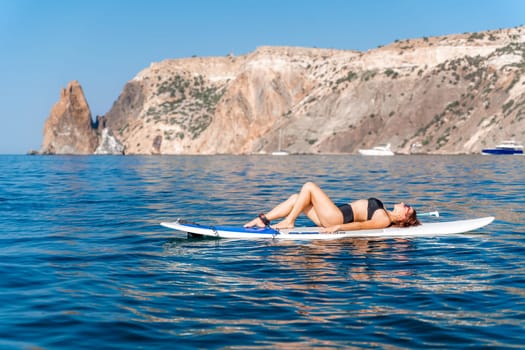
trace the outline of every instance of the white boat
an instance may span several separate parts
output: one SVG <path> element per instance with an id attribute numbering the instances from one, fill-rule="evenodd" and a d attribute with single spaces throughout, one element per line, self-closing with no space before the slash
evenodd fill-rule
<path id="1" fill-rule="evenodd" d="M 521 144 L 513 140 L 506 140 L 501 143 L 497 145 L 493 148 L 487 148 L 482 150 L 480 154 L 487 155 L 523 155 L 524 146 Z"/>
<path id="2" fill-rule="evenodd" d="M 391 146 L 389 143 L 382 145 L 376 146 L 371 149 L 360 149 L 358 150 L 359 154 L 367 156 L 393 156 L 395 152 L 391 151 Z"/>
<path id="3" fill-rule="evenodd" d="M 278 147 L 278 151 L 276 151 L 272 152 L 272 155 L 275 156 L 284 156 L 289 155 L 289 153 L 281 150 L 282 136 L 282 130 L 280 130 L 279 133 Z"/>
<path id="4" fill-rule="evenodd" d="M 271 153 L 273 154 L 271 155 L 276 156 L 284 156 L 289 155 L 289 153 L 285 151 L 276 151 Z"/>

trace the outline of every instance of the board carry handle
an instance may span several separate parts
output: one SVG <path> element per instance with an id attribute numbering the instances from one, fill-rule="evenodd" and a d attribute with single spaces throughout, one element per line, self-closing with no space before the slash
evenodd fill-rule
<path id="1" fill-rule="evenodd" d="M 416 215 L 421 216 L 432 216 L 439 217 L 440 215 L 438 211 L 432 211 L 430 212 L 426 212 L 418 214 Z"/>

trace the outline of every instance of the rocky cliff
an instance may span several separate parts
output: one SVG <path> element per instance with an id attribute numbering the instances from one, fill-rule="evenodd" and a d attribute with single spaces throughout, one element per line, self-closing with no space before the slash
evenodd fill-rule
<path id="1" fill-rule="evenodd" d="M 354 153 L 359 149 L 381 143 L 391 143 L 395 151 L 401 153 L 478 153 L 481 148 L 507 138 L 523 140 L 525 135 L 525 26 L 503 30 L 397 41 L 387 46 L 364 52 L 292 47 L 262 47 L 247 55 L 169 60 L 152 64 L 127 83 L 121 95 L 104 118 L 106 127 L 123 146 L 125 154 L 209 154 L 224 153 L 237 154 L 270 152 L 277 149 L 279 130 L 283 136 L 283 148 L 292 153 Z M 86 138 L 83 150 L 92 152 L 98 147 Z M 48 121 L 45 130 L 55 126 Z"/>
<path id="2" fill-rule="evenodd" d="M 66 88 L 62 89 L 59 101 L 52 108 L 50 114 L 45 124 L 43 141 L 41 153 L 46 154 L 92 154 L 98 143 L 98 138 L 93 124 L 89 107 L 80 84 L 76 81 L 71 81 Z"/>
<path id="3" fill-rule="evenodd" d="M 44 134 L 42 147 L 39 153 L 44 154 L 75 154 L 79 155 L 96 154 L 123 154 L 124 148 L 113 136 L 110 130 L 104 127 L 105 119 L 100 117 L 94 122 L 92 119 L 90 109 L 82 89 L 78 81 L 72 81 L 61 92 L 59 101 L 53 106 L 44 127 Z"/>

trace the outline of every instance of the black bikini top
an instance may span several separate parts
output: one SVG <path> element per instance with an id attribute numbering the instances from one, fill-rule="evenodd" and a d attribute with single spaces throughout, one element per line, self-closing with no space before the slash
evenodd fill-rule
<path id="1" fill-rule="evenodd" d="M 370 220 L 377 209 L 382 209 L 384 210 L 384 206 L 382 202 L 376 198 L 369 198 L 368 201 L 368 210 L 367 219 Z"/>

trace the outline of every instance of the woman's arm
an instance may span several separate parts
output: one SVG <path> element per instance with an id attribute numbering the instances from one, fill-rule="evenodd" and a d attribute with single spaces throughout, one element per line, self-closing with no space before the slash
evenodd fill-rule
<path id="1" fill-rule="evenodd" d="M 328 233 L 332 233 L 338 231 L 347 231 L 367 229 L 377 229 L 389 227 L 391 223 L 390 219 L 386 213 L 383 215 L 374 215 L 371 220 L 364 221 L 360 222 L 354 222 L 343 224 L 326 227 L 321 230 L 321 232 Z"/>

